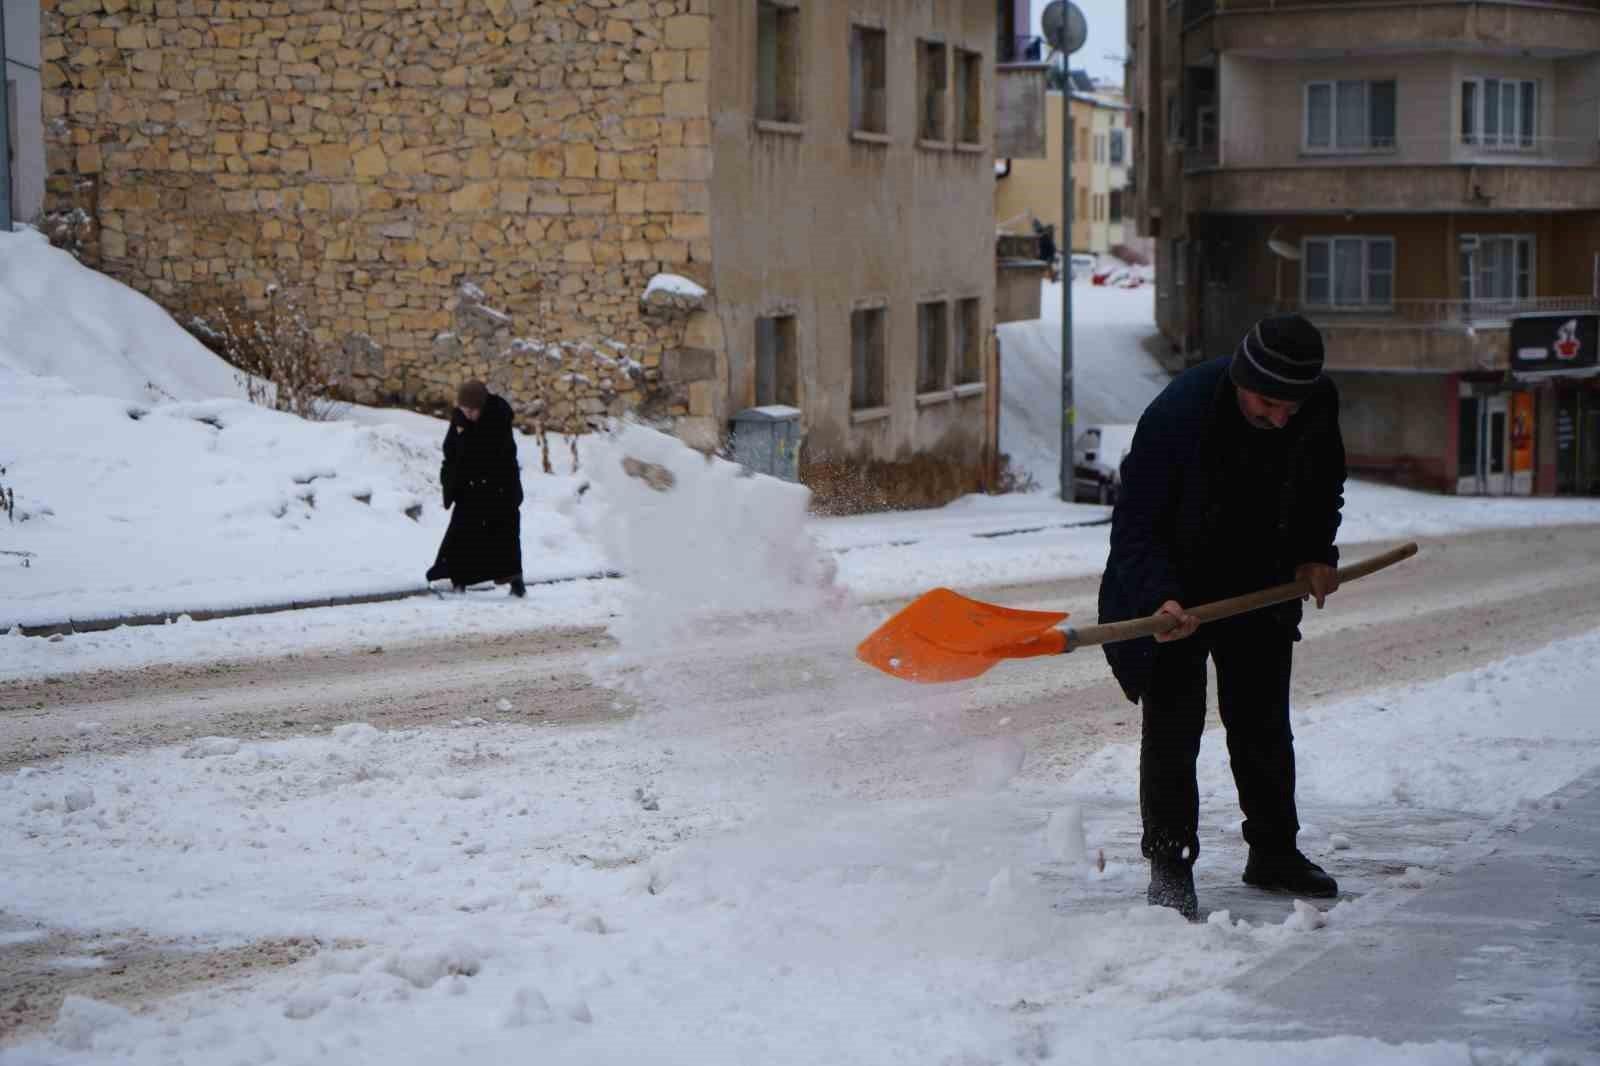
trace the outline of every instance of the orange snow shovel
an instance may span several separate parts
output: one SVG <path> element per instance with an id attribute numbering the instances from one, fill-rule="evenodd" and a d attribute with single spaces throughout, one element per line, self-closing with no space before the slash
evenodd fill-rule
<path id="1" fill-rule="evenodd" d="M 1066 653 L 1085 647 L 1158 635 L 1178 625 L 1173 616 L 1161 614 L 1125 621 L 1077 628 L 1056 626 L 1068 617 L 1066 612 L 1017 610 L 973 600 L 943 587 L 923 594 L 868 636 L 857 648 L 857 658 L 895 677 L 919 683 L 951 682 L 980 676 L 1000 660 Z M 1188 609 L 1203 624 L 1304 597 L 1311 592 L 1309 582 L 1297 581 Z M 1409 543 L 1337 570 L 1341 586 L 1416 555 L 1417 544 Z"/>

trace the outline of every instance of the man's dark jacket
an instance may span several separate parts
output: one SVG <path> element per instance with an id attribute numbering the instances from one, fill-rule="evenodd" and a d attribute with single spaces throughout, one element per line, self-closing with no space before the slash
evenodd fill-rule
<path id="1" fill-rule="evenodd" d="M 1338 419 L 1338 391 L 1324 378 L 1283 430 L 1259 430 L 1245 423 L 1228 370 L 1231 357 L 1221 357 L 1183 372 L 1152 402 L 1139 421 L 1132 446 L 1122 465 L 1119 493 L 1113 515 L 1110 553 L 1098 596 L 1101 623 L 1150 615 L 1169 599 L 1190 606 L 1291 580 L 1298 564 L 1317 562 L 1338 565 L 1335 535 L 1340 522 L 1346 466 Z M 1151 638 L 1105 646 L 1105 653 L 1126 696 L 1137 703 L 1149 684 L 1156 646 Z M 1268 617 L 1290 628 L 1298 625 L 1303 607 L 1295 602 L 1273 610 Z"/>
<path id="2" fill-rule="evenodd" d="M 429 579 L 446 578 L 463 585 L 521 575 L 519 507 L 523 498 L 511 406 L 501 397 L 490 394 L 476 423 L 455 410 L 443 447 L 444 455 L 440 473 L 443 505 L 454 510 Z"/>

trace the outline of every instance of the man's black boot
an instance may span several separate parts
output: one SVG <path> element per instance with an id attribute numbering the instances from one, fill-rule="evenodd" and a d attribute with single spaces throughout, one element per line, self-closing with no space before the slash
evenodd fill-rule
<path id="1" fill-rule="evenodd" d="M 1157 855 L 1151 858 L 1151 879 L 1147 894 L 1148 905 L 1173 908 L 1190 921 L 1198 921 L 1198 902 L 1192 872 L 1192 863 L 1179 858 Z"/>
<path id="2" fill-rule="evenodd" d="M 1287 893 L 1310 898 L 1335 898 L 1338 893 L 1337 882 L 1319 866 L 1312 862 L 1296 849 L 1268 851 L 1257 847 L 1251 847 L 1243 878 L 1244 883 L 1261 889 Z"/>

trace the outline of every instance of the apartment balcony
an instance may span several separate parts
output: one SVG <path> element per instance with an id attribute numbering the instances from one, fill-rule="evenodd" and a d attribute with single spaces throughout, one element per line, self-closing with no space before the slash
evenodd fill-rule
<path id="1" fill-rule="evenodd" d="M 1309 318 L 1323 335 L 1329 370 L 1447 373 L 1506 370 L 1509 366 L 1511 317 L 1518 314 L 1571 312 L 1593 314 L 1600 310 L 1600 300 L 1593 296 L 1566 296 L 1511 300 L 1400 299 L 1382 307 L 1331 307 L 1305 304 L 1296 300 L 1254 300 L 1230 293 L 1211 300 L 1205 316 L 1210 350 L 1227 350 L 1258 317 L 1275 310 L 1297 311 Z"/>
<path id="2" fill-rule="evenodd" d="M 1570 55 L 1600 49 L 1600 0 L 1434 0 L 1428 4 L 1393 0 L 1184 0 L 1184 63 L 1204 65 L 1223 52 L 1266 58 L 1305 58 L 1424 49 L 1520 51 L 1547 56 Z"/>
<path id="3" fill-rule="evenodd" d="M 1400 142 L 1332 152 L 1307 149 L 1298 140 L 1274 141 L 1250 135 L 1225 135 L 1219 143 L 1183 149 L 1186 206 L 1189 211 L 1224 213 L 1437 212 L 1600 210 L 1600 141 L 1592 137 L 1530 137 L 1513 144 L 1491 146 L 1455 138 L 1407 138 Z"/>

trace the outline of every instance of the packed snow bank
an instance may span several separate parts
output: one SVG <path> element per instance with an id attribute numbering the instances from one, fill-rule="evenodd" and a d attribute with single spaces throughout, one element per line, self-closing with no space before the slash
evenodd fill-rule
<path id="1" fill-rule="evenodd" d="M 438 499 L 437 472 L 445 422 L 426 435 L 394 426 L 309 421 L 233 399 L 145 404 L 81 392 L 60 379 L 0 369 L 0 462 L 16 498 L 16 521 L 5 533 L 5 555 L 7 595 L 0 609 L 0 627 L 122 614 L 207 609 L 420 587 L 449 517 Z M 594 571 L 604 564 L 565 516 L 576 490 L 575 478 L 543 478 L 525 470 L 524 543 L 530 578 Z"/>
<path id="2" fill-rule="evenodd" d="M 0 233 L 0 366 L 20 373 L 59 378 L 85 392 L 131 402 L 190 401 L 246 395 L 239 373 L 196 341 L 152 301 L 108 277 L 83 266 L 68 253 L 54 248 L 35 230 Z"/>

